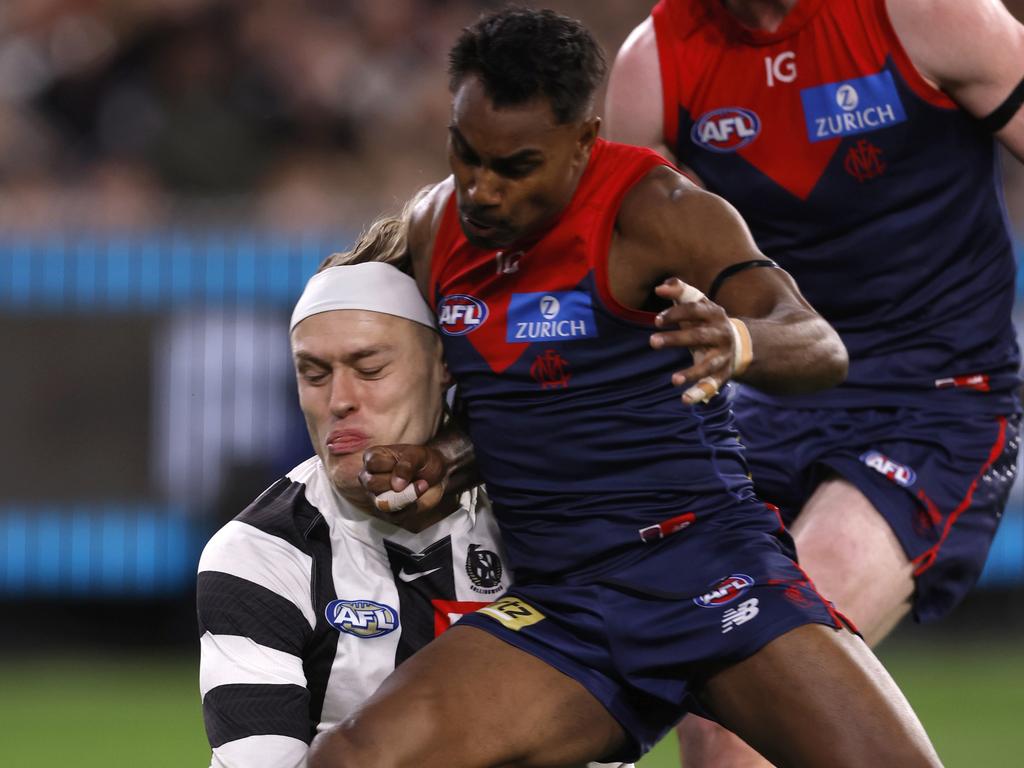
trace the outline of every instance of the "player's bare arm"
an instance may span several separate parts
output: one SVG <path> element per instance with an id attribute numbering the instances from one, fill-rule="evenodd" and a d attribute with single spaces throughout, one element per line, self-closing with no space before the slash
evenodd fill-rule
<path id="1" fill-rule="evenodd" d="M 887 0 L 887 8 L 893 27 L 911 60 L 923 77 L 945 92 L 969 113 L 981 121 L 992 116 L 997 118 L 994 135 L 1019 159 L 1024 161 L 1024 113 L 1021 103 L 1024 92 L 1024 26 L 1013 17 L 1000 0 Z"/>
<path id="2" fill-rule="evenodd" d="M 433 523 L 455 508 L 450 499 L 480 483 L 476 470 L 472 443 L 460 425 L 453 418 L 425 445 L 401 445 L 375 446 L 366 451 L 360 481 L 365 489 L 378 498 L 390 491 L 396 494 L 390 503 L 377 505 L 380 516 L 394 524 L 415 532 Z M 426 298 L 430 269 L 430 256 L 442 214 L 453 190 L 453 181 L 449 177 L 423 193 L 412 212 L 409 225 L 408 242 L 414 275 L 422 293 Z"/>
<path id="3" fill-rule="evenodd" d="M 752 355 L 739 379 L 758 387 L 776 393 L 800 393 L 834 386 L 844 378 L 848 362 L 845 349 L 835 330 L 804 300 L 792 279 L 781 269 L 752 267 L 739 270 L 718 284 L 713 300 L 703 297 L 688 301 L 686 285 L 706 293 L 729 266 L 768 260 L 758 249 L 737 211 L 722 199 L 696 187 L 670 168 L 661 166 L 636 185 L 623 202 L 609 258 L 609 284 L 616 301 L 632 308 L 652 308 L 656 297 L 679 302 L 660 313 L 657 323 L 666 330 L 652 335 L 653 347 L 682 346 L 703 351 L 700 362 L 673 375 L 675 385 L 691 384 L 712 376 L 719 386 L 735 375 L 737 337 L 729 318 L 740 319 L 748 332 Z"/>
<path id="4" fill-rule="evenodd" d="M 653 22 L 649 17 L 633 30 L 618 52 L 611 72 L 606 96 L 604 122 L 606 137 L 613 141 L 652 148 L 667 157 L 672 157 L 664 143 L 662 82 Z"/>

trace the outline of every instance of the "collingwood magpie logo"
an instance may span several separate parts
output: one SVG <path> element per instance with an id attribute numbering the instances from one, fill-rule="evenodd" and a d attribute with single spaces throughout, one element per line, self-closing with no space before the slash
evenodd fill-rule
<path id="1" fill-rule="evenodd" d="M 502 590 L 501 581 L 503 570 L 500 558 L 495 552 L 484 549 L 475 544 L 470 544 L 468 550 L 466 561 L 466 572 L 471 582 L 471 586 L 474 591 L 486 594 L 492 594 Z"/>

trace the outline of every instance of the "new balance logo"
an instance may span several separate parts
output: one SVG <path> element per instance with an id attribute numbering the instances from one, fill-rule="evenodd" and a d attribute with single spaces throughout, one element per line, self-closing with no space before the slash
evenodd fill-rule
<path id="1" fill-rule="evenodd" d="M 727 633 L 736 627 L 749 621 L 756 617 L 759 612 L 759 600 L 756 598 L 752 598 L 741 603 L 735 609 L 728 609 L 724 611 L 722 621 L 722 634 Z"/>
<path id="2" fill-rule="evenodd" d="M 398 576 L 401 581 L 408 583 L 441 570 L 440 567 L 421 572 L 411 573 L 407 573 L 404 567 L 399 572 Z"/>

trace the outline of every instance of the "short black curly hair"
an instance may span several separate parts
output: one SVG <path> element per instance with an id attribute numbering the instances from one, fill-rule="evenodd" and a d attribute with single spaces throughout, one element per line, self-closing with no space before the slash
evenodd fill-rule
<path id="1" fill-rule="evenodd" d="M 475 75 L 479 78 L 488 97 L 496 107 L 518 106 L 541 96 L 548 98 L 555 118 L 562 125 L 584 118 L 593 101 L 594 95 L 604 78 L 607 66 L 603 51 L 590 32 L 580 22 L 549 10 L 538 10 L 521 7 L 510 7 L 484 16 L 464 30 L 449 53 L 449 86 L 453 94 L 468 75 Z"/>

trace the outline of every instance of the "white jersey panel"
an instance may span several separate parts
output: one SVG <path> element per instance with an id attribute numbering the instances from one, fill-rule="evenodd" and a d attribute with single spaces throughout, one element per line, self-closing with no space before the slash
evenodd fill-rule
<path id="1" fill-rule="evenodd" d="M 223 744 L 213 750 L 211 768 L 258 768 L 263 765 L 272 768 L 306 768 L 308 746 L 302 741 L 290 737 L 274 735 L 255 735 Z"/>
<path id="2" fill-rule="evenodd" d="M 416 648 L 466 613 L 488 604 L 509 586 L 510 578 L 498 536 L 497 526 L 485 494 L 465 493 L 459 510 L 426 530 L 414 534 L 369 516 L 352 506 L 335 491 L 318 461 L 314 466 L 307 462 L 288 476 L 306 485 L 306 497 L 327 519 L 333 553 L 332 566 L 336 595 L 348 613 L 339 617 L 327 616 L 340 634 L 318 730 L 323 731 L 348 717 L 368 698 L 395 667 L 403 637 Z M 431 628 L 429 637 L 409 638 L 411 608 L 420 600 L 417 589 L 435 586 L 442 575 L 454 588 L 452 594 L 429 600 Z M 393 630 L 374 622 L 374 611 L 395 622 Z M 366 621 L 358 620 L 362 610 Z"/>

